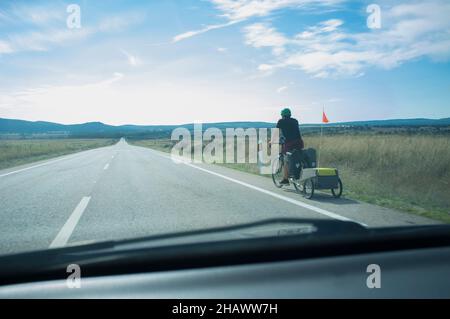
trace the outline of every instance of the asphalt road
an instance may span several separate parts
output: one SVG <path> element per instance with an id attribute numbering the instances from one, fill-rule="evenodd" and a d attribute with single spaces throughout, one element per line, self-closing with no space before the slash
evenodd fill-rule
<path id="1" fill-rule="evenodd" d="M 291 189 L 276 189 L 268 178 L 213 165 L 174 163 L 167 154 L 140 147 L 132 146 L 122 140 L 116 145 L 78 153 L 42 162 L 0 171 L 0 254 L 5 254 L 105 240 L 131 238 L 173 232 L 237 224 L 275 217 L 331 218 L 356 221 L 369 227 L 432 224 L 437 222 L 424 218 L 343 198 L 335 199 L 327 194 L 317 196 L 314 200 L 306 200 Z"/>

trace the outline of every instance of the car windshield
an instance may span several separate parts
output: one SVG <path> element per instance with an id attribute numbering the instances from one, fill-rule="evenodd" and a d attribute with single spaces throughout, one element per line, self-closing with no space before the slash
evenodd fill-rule
<path id="1" fill-rule="evenodd" d="M 219 228 L 271 220 L 305 220 L 305 226 L 274 224 L 247 237 L 306 233 L 311 236 L 322 236 L 321 228 L 314 221 L 333 221 L 326 229 L 340 237 L 353 230 L 340 227 L 339 223 L 355 223 L 355 230 L 445 224 L 450 222 L 450 6 L 449 0 L 354 1 L 342 0 L 267 0 L 97 1 L 1 0 L 0 9 L 0 256 L 109 241 L 116 241 Z M 217 238 L 206 232 L 201 241 Z"/>

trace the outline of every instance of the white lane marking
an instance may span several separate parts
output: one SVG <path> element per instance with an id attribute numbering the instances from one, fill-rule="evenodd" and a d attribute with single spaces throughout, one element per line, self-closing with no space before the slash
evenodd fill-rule
<path id="1" fill-rule="evenodd" d="M 180 159 L 180 162 L 188 166 L 199 170 L 204 172 L 227 180 L 246 187 L 263 193 L 268 195 L 285 201 L 290 203 L 310 210 L 323 215 L 336 219 L 343 221 L 350 221 L 355 222 L 365 227 L 369 227 L 366 224 L 359 222 L 353 220 L 335 213 L 317 207 L 297 200 L 291 198 L 283 195 L 278 194 L 256 186 L 238 180 L 197 166 L 190 163 L 184 159 Z M 168 156 L 154 152 L 156 154 L 166 158 L 173 159 L 169 156 Z"/>
<path id="2" fill-rule="evenodd" d="M 75 209 L 58 234 L 48 248 L 53 248 L 64 247 L 67 243 L 77 224 L 83 213 L 87 207 L 91 197 L 83 197 L 82 199 Z"/>
<path id="3" fill-rule="evenodd" d="M 278 194 L 250 184 L 240 181 L 218 173 L 199 167 L 189 163 L 183 163 L 189 166 L 195 168 L 202 171 L 222 178 L 246 187 L 263 193 L 268 195 L 285 201 L 290 203 L 316 212 L 323 215 L 336 219 L 344 221 L 353 221 L 353 220 L 329 211 L 298 201 L 286 196 Z"/>
<path id="4" fill-rule="evenodd" d="M 65 160 L 68 158 L 64 158 L 62 159 L 55 160 L 48 162 L 47 162 L 40 164 L 28 167 L 15 171 L 10 172 L 5 174 L 0 175 L 0 177 L 3 177 L 11 175 L 25 171 L 35 168 L 41 167 L 47 165 L 53 164 L 54 163 L 59 162 L 63 160 Z"/>
<path id="5" fill-rule="evenodd" d="M 107 170 L 109 167 L 109 163 L 108 163 L 104 166 L 104 170 Z"/>
<path id="6" fill-rule="evenodd" d="M 35 165 L 21 169 L 14 171 L 10 172 L 0 175 L 0 177 L 4 177 L 15 174 L 25 171 L 40 167 L 56 163 L 61 161 L 66 160 L 72 159 L 81 155 L 83 155 L 87 152 L 89 152 L 92 150 L 87 150 L 89 151 L 84 151 L 83 154 L 79 153 L 72 156 L 70 156 L 58 159 Z"/>

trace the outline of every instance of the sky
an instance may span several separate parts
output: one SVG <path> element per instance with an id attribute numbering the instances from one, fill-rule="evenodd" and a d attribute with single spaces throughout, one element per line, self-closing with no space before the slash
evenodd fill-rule
<path id="1" fill-rule="evenodd" d="M 126 0 L 16 1 L 0 0 L 0 117 L 69 124 L 99 121 L 109 124 L 175 124 L 238 121 L 276 121 L 282 108 L 289 107 L 301 123 L 320 123 L 323 108 L 331 122 L 399 118 L 450 118 L 450 4 L 449 0 L 367 1 L 329 0 Z"/>

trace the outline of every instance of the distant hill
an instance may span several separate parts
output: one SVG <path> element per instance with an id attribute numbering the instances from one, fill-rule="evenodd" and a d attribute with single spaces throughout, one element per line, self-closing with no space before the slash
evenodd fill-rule
<path id="1" fill-rule="evenodd" d="M 115 126 L 109 125 L 99 122 L 91 122 L 80 124 L 67 125 L 49 122 L 37 121 L 29 121 L 13 119 L 8 119 L 0 118 L 0 134 L 61 134 L 70 135 L 105 134 L 129 134 L 147 132 L 170 131 L 179 127 L 190 129 L 194 129 L 194 124 L 174 125 L 150 125 L 146 126 L 140 125 L 127 125 Z M 253 127 L 257 128 L 266 127 L 273 127 L 274 123 L 258 122 L 220 122 L 218 123 L 209 123 L 203 124 L 203 128 L 215 127 L 221 129 L 229 127 L 240 127 L 244 128 Z"/>
<path id="2" fill-rule="evenodd" d="M 4 119 L 0 118 L 0 133 L 7 133 L 26 134 L 49 133 L 67 133 L 98 132 L 103 132 L 116 130 L 114 126 L 110 126 L 99 122 L 94 122 L 81 124 L 69 125 L 65 125 L 56 123 L 39 121 L 35 122 L 28 121 L 22 120 L 8 119 Z"/>
<path id="3" fill-rule="evenodd" d="M 122 136 L 124 135 L 143 134 L 147 132 L 163 132 L 170 131 L 178 127 L 182 127 L 193 130 L 194 124 L 176 125 L 150 125 L 146 126 L 138 125 L 125 125 L 117 126 L 109 125 L 99 122 L 91 122 L 80 124 L 67 125 L 49 122 L 39 121 L 35 122 L 15 119 L 6 119 L 0 118 L 0 134 L 13 134 L 26 135 L 47 134 L 73 136 Z M 420 118 L 416 119 L 403 119 L 381 120 L 331 123 L 327 126 L 353 126 L 392 127 L 419 126 L 450 126 L 450 118 L 438 119 L 427 119 Z M 241 127 L 246 128 L 252 127 L 257 128 L 272 128 L 276 124 L 265 122 L 219 122 L 217 123 L 209 123 L 203 124 L 203 128 L 215 127 L 220 129 Z M 321 124 L 303 124 L 302 127 L 313 127 Z"/>
<path id="4" fill-rule="evenodd" d="M 5 119 L 0 118 L 0 133 L 41 133 L 57 131 L 62 131 L 66 130 L 64 125 L 48 122 L 33 122 L 21 120 Z"/>
<path id="5" fill-rule="evenodd" d="M 450 118 L 436 119 L 415 118 L 417 119 L 400 119 L 380 120 L 349 122 L 338 123 L 342 125 L 363 126 L 446 126 L 450 125 Z"/>

